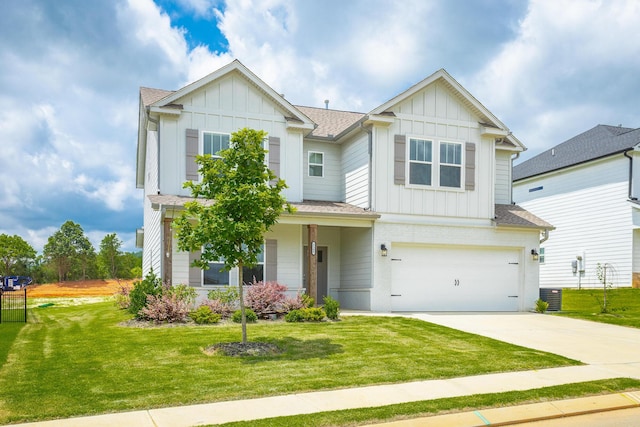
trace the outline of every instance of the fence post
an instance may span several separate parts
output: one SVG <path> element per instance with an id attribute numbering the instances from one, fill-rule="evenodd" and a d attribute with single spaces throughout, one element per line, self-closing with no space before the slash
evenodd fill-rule
<path id="1" fill-rule="evenodd" d="M 25 286 L 23 287 L 24 293 L 24 300 L 23 298 L 24 304 L 24 323 L 27 323 L 27 286 Z"/>

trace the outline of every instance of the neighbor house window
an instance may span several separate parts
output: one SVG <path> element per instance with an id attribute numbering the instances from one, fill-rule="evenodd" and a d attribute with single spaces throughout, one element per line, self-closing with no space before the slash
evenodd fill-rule
<path id="1" fill-rule="evenodd" d="M 540 247 L 539 250 L 539 262 L 540 264 L 544 264 L 545 260 L 545 251 L 543 247 Z"/>
<path id="2" fill-rule="evenodd" d="M 323 177 L 324 167 L 324 154 L 321 152 L 311 152 L 311 150 L 308 154 L 308 172 L 309 176 L 319 177 Z"/>
<path id="3" fill-rule="evenodd" d="M 428 140 L 414 139 L 410 139 L 409 156 L 409 180 L 410 184 L 427 185 L 432 185 L 432 148 L 433 142 Z"/>
<path id="4" fill-rule="evenodd" d="M 440 155 L 439 176 L 440 180 L 439 185 L 443 187 L 461 188 L 462 160 L 462 144 L 447 142 L 440 142 Z"/>
<path id="5" fill-rule="evenodd" d="M 229 148 L 230 134 L 225 134 L 209 132 L 203 132 L 203 154 L 209 154 L 215 157 L 219 157 L 218 153 L 223 150 Z"/>

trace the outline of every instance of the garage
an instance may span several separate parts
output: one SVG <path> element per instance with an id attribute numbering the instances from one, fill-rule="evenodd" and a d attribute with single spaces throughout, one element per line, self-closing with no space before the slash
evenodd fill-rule
<path id="1" fill-rule="evenodd" d="M 514 248 L 505 248 L 466 246 L 433 246 L 393 243 L 390 253 L 392 273 L 391 305 L 393 311 L 518 311 L 520 302 L 521 250 Z"/>

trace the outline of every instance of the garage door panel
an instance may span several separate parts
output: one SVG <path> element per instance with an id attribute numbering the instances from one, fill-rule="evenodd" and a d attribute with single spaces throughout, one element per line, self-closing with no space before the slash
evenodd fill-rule
<path id="1" fill-rule="evenodd" d="M 396 311 L 518 311 L 519 250 L 515 249 L 497 248 L 412 246 L 393 244 L 392 271 L 392 309 Z"/>

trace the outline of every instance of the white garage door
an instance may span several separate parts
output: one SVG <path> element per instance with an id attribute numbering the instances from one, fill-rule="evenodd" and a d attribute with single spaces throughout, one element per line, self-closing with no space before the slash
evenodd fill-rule
<path id="1" fill-rule="evenodd" d="M 392 311 L 519 311 L 520 250 L 504 248 L 419 246 L 394 243 L 389 253 L 392 267 Z"/>

